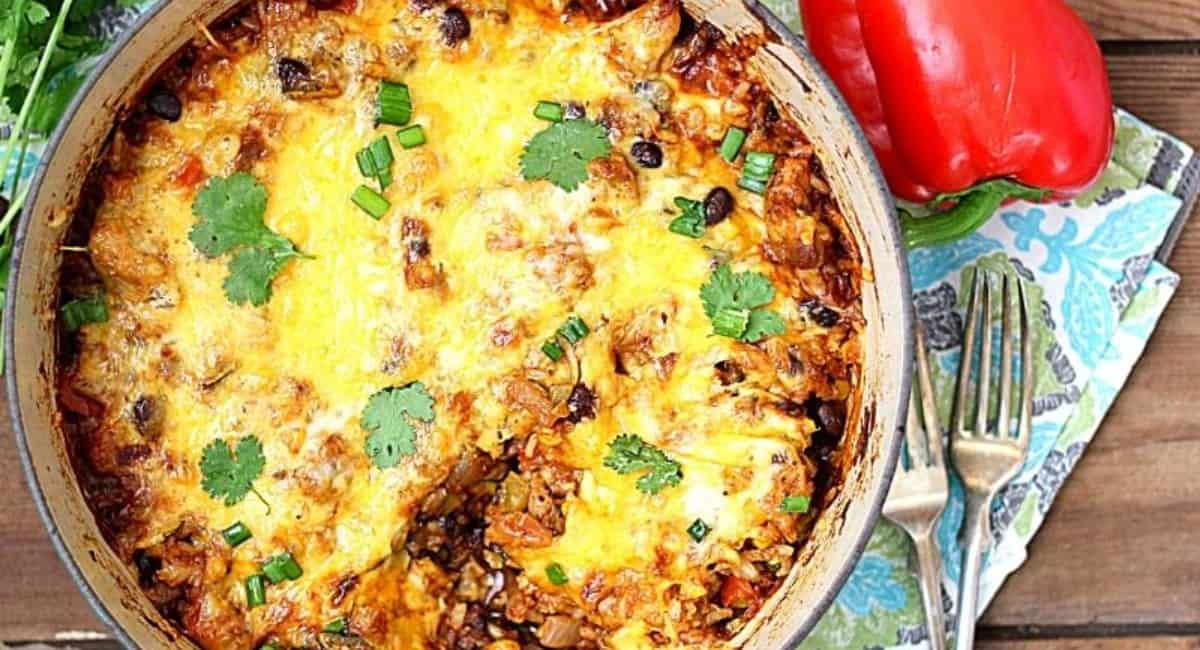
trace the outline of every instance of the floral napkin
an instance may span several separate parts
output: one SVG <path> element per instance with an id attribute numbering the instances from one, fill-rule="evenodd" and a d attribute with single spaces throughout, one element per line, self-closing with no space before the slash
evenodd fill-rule
<path id="1" fill-rule="evenodd" d="M 1064 480 L 1082 455 L 1140 355 L 1180 279 L 1163 263 L 1200 187 L 1200 161 L 1189 146 L 1119 111 L 1115 152 L 1104 177 L 1089 192 L 1072 202 L 1052 205 L 1015 204 L 1001 209 L 977 234 L 956 244 L 913 252 L 910 259 L 917 314 L 927 333 L 943 421 L 947 421 L 959 353 L 964 304 L 963 281 L 974 267 L 1019 274 L 1033 283 L 1039 336 L 1034 428 L 1029 459 L 1019 476 L 992 505 L 993 546 L 986 560 L 982 578 L 981 609 L 992 599 L 1008 575 L 1024 563 L 1027 545 L 1041 524 Z M 908 537 L 894 525 L 882 520 L 845 588 L 801 648 L 924 648 L 928 639 Z M 951 630 L 962 553 L 957 540 L 963 517 L 962 488 L 952 475 L 953 492 L 938 533 L 946 570 L 943 603 Z M 101 12 L 96 28 L 113 38 L 132 23 L 140 9 L 111 7 Z M 795 30 L 801 29 L 795 0 L 763 0 L 765 4 Z M 95 58 L 68 69 L 49 84 L 71 83 L 94 65 Z M 41 147 L 34 146 L 22 167 L 26 175 L 35 170 Z"/>

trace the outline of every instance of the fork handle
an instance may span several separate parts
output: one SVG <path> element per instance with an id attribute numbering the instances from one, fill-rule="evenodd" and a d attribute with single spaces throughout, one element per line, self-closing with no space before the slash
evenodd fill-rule
<path id="1" fill-rule="evenodd" d="M 964 557 L 959 595 L 959 603 L 956 630 L 956 650 L 972 650 L 974 646 L 974 639 L 977 617 L 977 605 L 982 558 L 989 534 L 989 524 L 991 496 L 968 493 L 966 502 L 965 541 Z"/>
<path id="2" fill-rule="evenodd" d="M 945 624 L 942 603 L 941 577 L 942 573 L 941 554 L 934 540 L 933 529 L 924 535 L 914 540 L 918 562 L 920 586 L 929 636 L 931 650 L 945 650 L 946 644 Z"/>

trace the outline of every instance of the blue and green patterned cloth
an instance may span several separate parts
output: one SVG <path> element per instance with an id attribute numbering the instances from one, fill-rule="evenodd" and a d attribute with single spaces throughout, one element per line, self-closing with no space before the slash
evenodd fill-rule
<path id="1" fill-rule="evenodd" d="M 1200 161 L 1188 145 L 1119 111 L 1116 145 L 1111 165 L 1094 188 L 1073 202 L 1048 205 L 1016 204 L 1004 207 L 978 233 L 956 244 L 912 252 L 910 259 L 917 314 L 927 333 L 940 405 L 945 422 L 958 361 L 964 304 L 963 281 L 975 267 L 1018 274 L 1035 284 L 1039 336 L 1034 428 L 1030 456 L 1020 475 L 992 505 L 993 546 L 987 557 L 982 579 L 981 607 L 989 603 L 1007 577 L 1024 563 L 1027 546 L 1045 518 L 1057 492 L 1085 450 L 1147 343 L 1180 278 L 1162 262 L 1196 195 Z M 800 648 L 807 649 L 926 648 L 926 632 L 909 539 L 901 530 L 884 520 L 877 528 L 859 564 L 832 607 Z M 958 536 L 963 516 L 962 488 L 952 476 L 953 490 L 939 533 L 946 571 L 943 603 L 951 629 L 961 558 Z M 111 38 L 132 23 L 139 10 L 113 7 L 102 11 L 96 29 Z M 795 0 L 765 0 L 765 4 L 799 32 Z M 53 86 L 75 82 L 96 62 L 94 58 L 65 71 L 49 83 Z M 24 175 L 34 171 L 41 149 L 35 146 L 22 167 Z"/>

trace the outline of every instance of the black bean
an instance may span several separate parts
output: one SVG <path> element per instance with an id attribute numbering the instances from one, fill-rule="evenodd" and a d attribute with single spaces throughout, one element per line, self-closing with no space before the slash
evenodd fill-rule
<path id="1" fill-rule="evenodd" d="M 741 367 L 735 362 L 731 360 L 722 360 L 713 365 L 717 373 L 717 377 L 721 384 L 726 386 L 744 381 L 745 374 Z"/>
<path id="2" fill-rule="evenodd" d="M 148 588 L 154 585 L 156 580 L 156 574 L 163 566 L 161 558 L 149 554 L 147 551 L 139 549 L 134 552 L 133 559 L 138 572 L 139 584 L 144 588 Z"/>
<path id="3" fill-rule="evenodd" d="M 711 226 L 715 225 L 725 220 L 732 212 L 734 205 L 734 199 L 731 193 L 725 187 L 716 187 L 711 190 L 705 198 L 703 205 L 706 225 Z"/>
<path id="4" fill-rule="evenodd" d="M 146 101 L 146 105 L 149 111 L 154 115 L 169 122 L 176 122 L 182 117 L 182 104 L 179 98 L 174 94 L 163 88 L 157 88 L 151 92 Z"/>
<path id="5" fill-rule="evenodd" d="M 817 409 L 817 419 L 823 430 L 833 435 L 840 436 L 844 433 L 845 421 L 844 406 L 839 403 L 833 402 L 822 402 Z"/>
<path id="6" fill-rule="evenodd" d="M 639 165 L 645 168 L 654 169 L 661 167 L 663 160 L 663 153 L 659 145 L 649 141 L 637 141 L 631 147 L 630 154 Z"/>
<path id="7" fill-rule="evenodd" d="M 163 421 L 162 412 L 156 399 L 152 396 L 142 395 L 134 403 L 131 410 L 132 419 L 135 428 L 144 438 L 155 439 L 161 435 Z"/>
<path id="8" fill-rule="evenodd" d="M 428 240 L 424 238 L 413 238 L 408 245 L 410 255 L 410 259 L 418 259 L 426 257 L 430 254 L 431 250 Z"/>
<path id="9" fill-rule="evenodd" d="M 444 41 L 446 45 L 452 46 L 467 38 L 470 34 L 471 29 L 469 20 L 463 11 L 456 7 L 447 7 L 441 18 L 439 27 Z"/>
<path id="10" fill-rule="evenodd" d="M 573 101 L 569 101 L 564 104 L 564 119 L 571 120 L 583 119 L 586 115 L 586 111 L 583 105 L 578 102 Z"/>
<path id="11" fill-rule="evenodd" d="M 814 299 L 809 299 L 800 304 L 801 311 L 806 313 L 811 320 L 821 327 L 832 327 L 840 321 L 840 314 L 834 310 Z"/>
<path id="12" fill-rule="evenodd" d="M 310 84 L 312 80 L 310 68 L 304 62 L 292 58 L 284 57 L 279 59 L 276 65 L 276 70 L 284 92 L 291 92 L 303 89 Z"/>
<path id="13" fill-rule="evenodd" d="M 578 423 L 585 419 L 592 419 L 596 416 L 595 407 L 596 398 L 594 394 L 586 385 L 580 383 L 575 385 L 567 401 L 569 413 L 566 419 L 573 423 Z"/>
<path id="14" fill-rule="evenodd" d="M 672 97 L 672 90 L 666 83 L 656 80 L 643 80 L 637 82 L 634 87 L 634 93 L 641 99 L 647 102 L 659 113 L 665 113 L 669 110 Z"/>
<path id="15" fill-rule="evenodd" d="M 828 463 L 833 459 L 842 437 L 834 435 L 823 430 L 819 430 L 812 435 L 809 447 L 805 450 L 805 454 L 810 458 L 821 463 Z"/>

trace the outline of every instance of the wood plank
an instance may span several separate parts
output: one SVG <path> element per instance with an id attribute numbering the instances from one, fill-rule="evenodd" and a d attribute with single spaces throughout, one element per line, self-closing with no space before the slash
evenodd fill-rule
<path id="1" fill-rule="evenodd" d="M 1200 637 L 1155 637 L 1133 638 L 1126 637 L 1101 639 L 1058 639 L 1027 641 L 982 641 L 977 644 L 978 650 L 1200 650 Z"/>
<path id="2" fill-rule="evenodd" d="M 1069 4 L 1086 20 L 1097 38 L 1107 40 L 1189 40 L 1200 39 L 1200 0 L 1068 0 Z"/>
<path id="3" fill-rule="evenodd" d="M 79 593 L 53 550 L 47 533 L 38 517 L 17 458 L 10 421 L 6 415 L 0 422 L 0 438 L 5 441 L 0 447 L 0 564 L 4 573 L 5 588 L 0 591 L 0 640 L 49 640 L 65 632 L 101 633 L 106 631 Z M 7 395 L 0 397 L 0 407 L 7 416 L 8 403 Z"/>
<path id="4" fill-rule="evenodd" d="M 1088 452 L 1063 489 L 1046 524 L 1031 545 L 1029 562 L 1011 578 L 985 616 L 986 625 L 1057 625 L 1163 623 L 1194 624 L 1200 620 L 1200 526 L 1200 471 L 1200 410 L 1194 407 L 1200 388 L 1200 250 L 1200 217 L 1194 217 L 1171 263 L 1185 278 L 1146 354 Z M 1153 124 L 1200 143 L 1200 116 L 1194 108 L 1200 100 L 1200 57 L 1137 56 L 1110 60 L 1116 100 Z"/>

